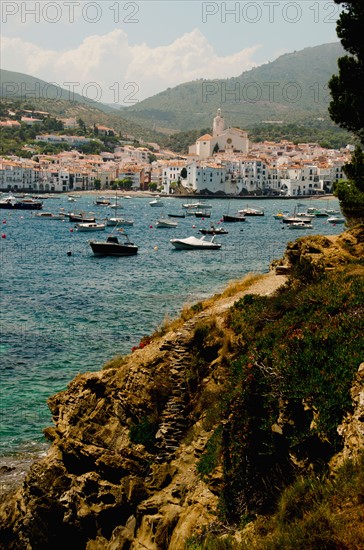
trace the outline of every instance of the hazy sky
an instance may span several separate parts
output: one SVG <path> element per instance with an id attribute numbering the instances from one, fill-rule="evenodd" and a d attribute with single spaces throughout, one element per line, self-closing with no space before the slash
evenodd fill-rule
<path id="1" fill-rule="evenodd" d="M 275 59 L 281 54 L 325 43 L 338 41 L 335 29 L 340 7 L 331 0 L 303 0 L 299 1 L 271 0 L 222 2 L 180 1 L 131 1 L 45 0 L 39 1 L 1 0 L 1 68 L 29 74 L 106 103 L 119 103 L 127 106 L 180 83 L 201 78 L 212 79 L 236 76 L 248 69 Z"/>

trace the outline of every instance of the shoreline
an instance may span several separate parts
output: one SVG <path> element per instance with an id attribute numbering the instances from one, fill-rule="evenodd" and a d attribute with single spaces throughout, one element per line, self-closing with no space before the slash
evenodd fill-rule
<path id="1" fill-rule="evenodd" d="M 168 194 L 160 192 L 144 191 L 125 191 L 106 189 L 98 190 L 70 190 L 66 192 L 49 192 L 35 193 L 34 191 L 18 190 L 13 191 L 5 190 L 0 190 L 0 194 L 31 195 L 37 197 L 41 197 L 45 199 L 72 195 L 83 196 L 91 195 L 92 196 L 103 196 L 123 198 L 128 196 L 131 198 L 153 198 L 158 197 L 172 199 L 180 199 L 231 200 L 260 200 L 264 201 L 277 200 L 294 200 L 298 201 L 305 200 L 331 200 L 338 199 L 333 194 L 317 195 L 279 196 L 247 195 L 232 195 L 196 194 L 192 193 L 180 194 Z"/>
<path id="2" fill-rule="evenodd" d="M 257 294 L 263 296 L 268 296 L 273 293 L 286 282 L 288 276 L 276 274 L 275 269 L 272 269 L 268 272 L 249 274 L 238 280 L 237 283 L 249 282 L 248 286 L 243 290 L 237 290 L 233 295 L 226 297 L 222 296 L 229 287 L 229 282 L 222 291 L 211 295 L 206 301 L 214 300 L 212 305 L 205 310 L 205 314 L 211 315 L 222 314 L 238 300 L 246 294 Z M 39 445 L 45 448 L 39 448 L 33 451 L 16 451 L 12 454 L 6 455 L 0 457 L 0 501 L 7 495 L 20 488 L 24 480 L 32 465 L 47 455 L 51 446 L 46 440 Z M 173 320 L 177 320 L 181 317 L 183 306 L 180 312 Z M 103 364 L 102 364 L 96 372 L 103 371 Z M 43 430 L 49 427 L 44 425 Z M 73 379 L 69 379 L 69 385 Z M 127 356 L 132 355 L 130 352 Z M 144 349 L 144 353 L 148 350 Z"/>

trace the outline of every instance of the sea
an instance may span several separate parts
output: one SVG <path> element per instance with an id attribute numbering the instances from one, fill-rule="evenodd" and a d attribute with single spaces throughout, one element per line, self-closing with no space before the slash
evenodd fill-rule
<path id="1" fill-rule="evenodd" d="M 69 220 L 38 220 L 32 211 L 17 210 L 13 211 L 0 210 L 1 235 L 0 244 L 1 277 L 0 288 L 0 493 L 19 483 L 32 462 L 46 453 L 48 446 L 42 430 L 53 423 L 46 399 L 64 389 L 77 374 L 99 370 L 112 358 L 130 353 L 143 337 L 160 328 L 165 320 L 176 317 L 184 305 L 195 303 L 223 290 L 229 282 L 243 278 L 247 273 L 268 273 L 270 263 L 283 255 L 287 242 L 308 234 L 339 235 L 344 229 L 343 225 L 331 225 L 325 217 L 313 219 L 313 229 L 293 231 L 272 216 L 279 212 L 304 211 L 310 206 L 340 210 L 335 198 L 249 199 L 204 199 L 212 205 L 210 218 L 172 218 L 179 223 L 176 228 L 156 228 L 156 220 L 171 213 L 182 214 L 186 198 L 162 197 L 163 207 L 150 207 L 151 198 L 132 196 L 132 199 L 118 199 L 117 215 L 134 220 L 134 225 L 124 228 L 131 241 L 139 246 L 138 254 L 130 257 L 98 257 L 93 255 L 89 241 L 106 239 L 113 230 L 111 226 L 100 232 L 78 232 Z M 246 222 L 224 224 L 229 233 L 214 238 L 223 245 L 220 250 L 175 250 L 169 239 L 200 235 L 199 229 L 219 224 L 223 214 L 235 215 L 238 210 L 246 207 L 263 208 L 266 214 L 261 217 L 247 217 Z M 95 205 L 95 195 L 84 194 L 71 203 L 66 195 L 44 199 L 43 212 L 93 212 L 98 220 L 115 215 L 115 209 Z"/>

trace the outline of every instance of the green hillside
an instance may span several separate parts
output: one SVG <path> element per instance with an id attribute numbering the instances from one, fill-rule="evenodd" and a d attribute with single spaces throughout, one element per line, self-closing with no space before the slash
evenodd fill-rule
<path id="1" fill-rule="evenodd" d="M 0 97 L 4 99 L 10 99 L 33 100 L 39 101 L 46 100 L 62 100 L 71 103 L 76 103 L 85 104 L 91 107 L 93 106 L 106 113 L 117 113 L 117 110 L 108 105 L 106 105 L 88 98 L 73 91 L 72 88 L 66 89 L 38 78 L 22 73 L 0 69 Z"/>
<path id="2" fill-rule="evenodd" d="M 223 80 L 199 80 L 182 84 L 164 91 L 124 110 L 122 116 L 144 126 L 154 127 L 162 131 L 169 129 L 182 131 L 211 126 L 211 121 L 219 106 L 223 109 L 226 121 L 230 126 L 247 127 L 268 120 L 277 120 L 285 122 L 298 122 L 309 117 L 313 118 L 326 115 L 329 98 L 327 83 L 332 74 L 337 73 L 337 59 L 344 53 L 340 43 L 330 43 L 283 55 L 274 61 L 245 72 L 238 76 Z"/>

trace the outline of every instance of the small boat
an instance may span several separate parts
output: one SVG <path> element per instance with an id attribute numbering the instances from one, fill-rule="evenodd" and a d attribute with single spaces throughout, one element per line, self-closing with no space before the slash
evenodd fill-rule
<path id="1" fill-rule="evenodd" d="M 313 227 L 311 223 L 306 223 L 302 221 L 296 221 L 288 224 L 288 229 L 297 230 L 299 230 L 312 229 Z"/>
<path id="2" fill-rule="evenodd" d="M 210 241 L 205 241 L 205 236 L 198 238 L 194 236 L 189 237 L 184 239 L 171 239 L 170 242 L 176 249 L 181 250 L 187 250 L 200 249 L 213 250 L 221 248 L 221 244 L 214 242 L 214 235 Z"/>
<path id="3" fill-rule="evenodd" d="M 297 217 L 302 218 L 310 218 L 312 219 L 316 217 L 314 214 L 306 212 L 297 212 L 296 215 Z"/>
<path id="4" fill-rule="evenodd" d="M 65 215 L 68 216 L 70 222 L 77 223 L 95 223 L 96 220 L 94 216 L 90 213 L 85 213 L 81 212 L 77 214 L 75 213 L 69 213 Z"/>
<path id="5" fill-rule="evenodd" d="M 133 226 L 134 222 L 132 219 L 128 220 L 122 217 L 111 217 L 106 220 L 106 225 L 109 226 L 115 226 L 119 225 L 128 226 Z"/>
<path id="6" fill-rule="evenodd" d="M 76 199 L 73 197 L 68 197 L 67 201 L 68 200 L 70 202 L 76 202 Z"/>
<path id="7" fill-rule="evenodd" d="M 264 210 L 261 209 L 249 208 L 248 207 L 244 209 L 238 211 L 238 213 L 244 216 L 264 216 Z"/>
<path id="8" fill-rule="evenodd" d="M 328 214 L 324 208 L 324 210 L 320 210 L 316 208 L 312 207 L 310 207 L 307 209 L 307 213 L 312 214 L 316 217 L 328 217 Z"/>
<path id="9" fill-rule="evenodd" d="M 149 204 L 151 205 L 149 206 L 156 207 L 163 207 L 164 205 L 163 201 L 162 200 L 157 198 L 157 199 L 152 200 Z"/>
<path id="10" fill-rule="evenodd" d="M 99 198 L 97 198 L 95 202 L 95 205 L 102 206 L 109 206 L 111 203 L 112 202 L 107 199 Z"/>
<path id="11" fill-rule="evenodd" d="M 65 213 L 59 213 L 57 214 L 49 212 L 39 212 L 41 213 L 32 214 L 32 217 L 39 220 L 63 220 L 67 217 Z"/>
<path id="12" fill-rule="evenodd" d="M 184 218 L 186 217 L 185 213 L 181 214 L 168 214 L 168 217 L 177 218 Z"/>
<path id="13" fill-rule="evenodd" d="M 88 241 L 91 247 L 94 255 L 105 256 L 128 256 L 137 254 L 138 250 L 138 246 L 134 245 L 134 243 L 130 242 L 128 237 L 124 232 L 123 236 L 127 239 L 124 243 L 120 243 L 117 236 L 111 235 L 108 237 L 106 241 Z"/>
<path id="14" fill-rule="evenodd" d="M 200 218 L 210 218 L 211 216 L 211 212 L 206 210 L 198 210 L 194 212 L 195 216 L 195 217 Z"/>
<path id="15" fill-rule="evenodd" d="M 205 235 L 215 235 L 228 234 L 228 231 L 223 227 L 215 227 L 212 223 L 211 226 L 209 229 L 203 228 L 199 229 L 199 232 Z"/>
<path id="16" fill-rule="evenodd" d="M 162 218 L 157 220 L 156 225 L 157 228 L 174 228 L 178 226 L 178 223 L 167 219 Z"/>
<path id="17" fill-rule="evenodd" d="M 101 231 L 105 230 L 106 225 L 103 223 L 95 223 L 97 222 L 88 223 L 80 222 L 82 223 L 77 223 L 75 227 L 77 231 L 87 232 L 92 231 Z"/>
<path id="18" fill-rule="evenodd" d="M 202 202 L 197 202 L 193 203 L 186 203 L 182 205 L 182 207 L 188 210 L 191 209 L 202 209 L 206 210 L 207 209 L 212 209 L 212 205 Z"/>
<path id="19" fill-rule="evenodd" d="M 12 195 L 10 195 L 0 200 L 0 208 L 3 209 L 14 210 L 18 209 L 23 210 L 41 210 L 43 207 L 43 201 L 38 201 L 32 198 L 20 199 L 20 200 Z"/>
<path id="20" fill-rule="evenodd" d="M 279 212 L 275 214 L 273 214 L 273 217 L 276 219 L 281 220 L 285 217 L 287 216 L 288 212 L 289 211 L 285 211 L 283 212 Z"/>
<path id="21" fill-rule="evenodd" d="M 292 216 L 286 216 L 282 218 L 282 222 L 286 224 L 292 224 L 297 222 L 305 224 L 311 224 L 312 218 L 308 217 L 294 215 Z"/>
<path id="22" fill-rule="evenodd" d="M 336 216 L 332 216 L 327 219 L 327 223 L 328 222 L 334 225 L 335 224 L 344 224 L 346 222 L 345 218 Z"/>
<path id="23" fill-rule="evenodd" d="M 228 215 L 223 215 L 223 221 L 227 223 L 241 222 L 245 222 L 246 220 L 246 218 L 242 215 L 235 216 L 226 214 Z"/>

